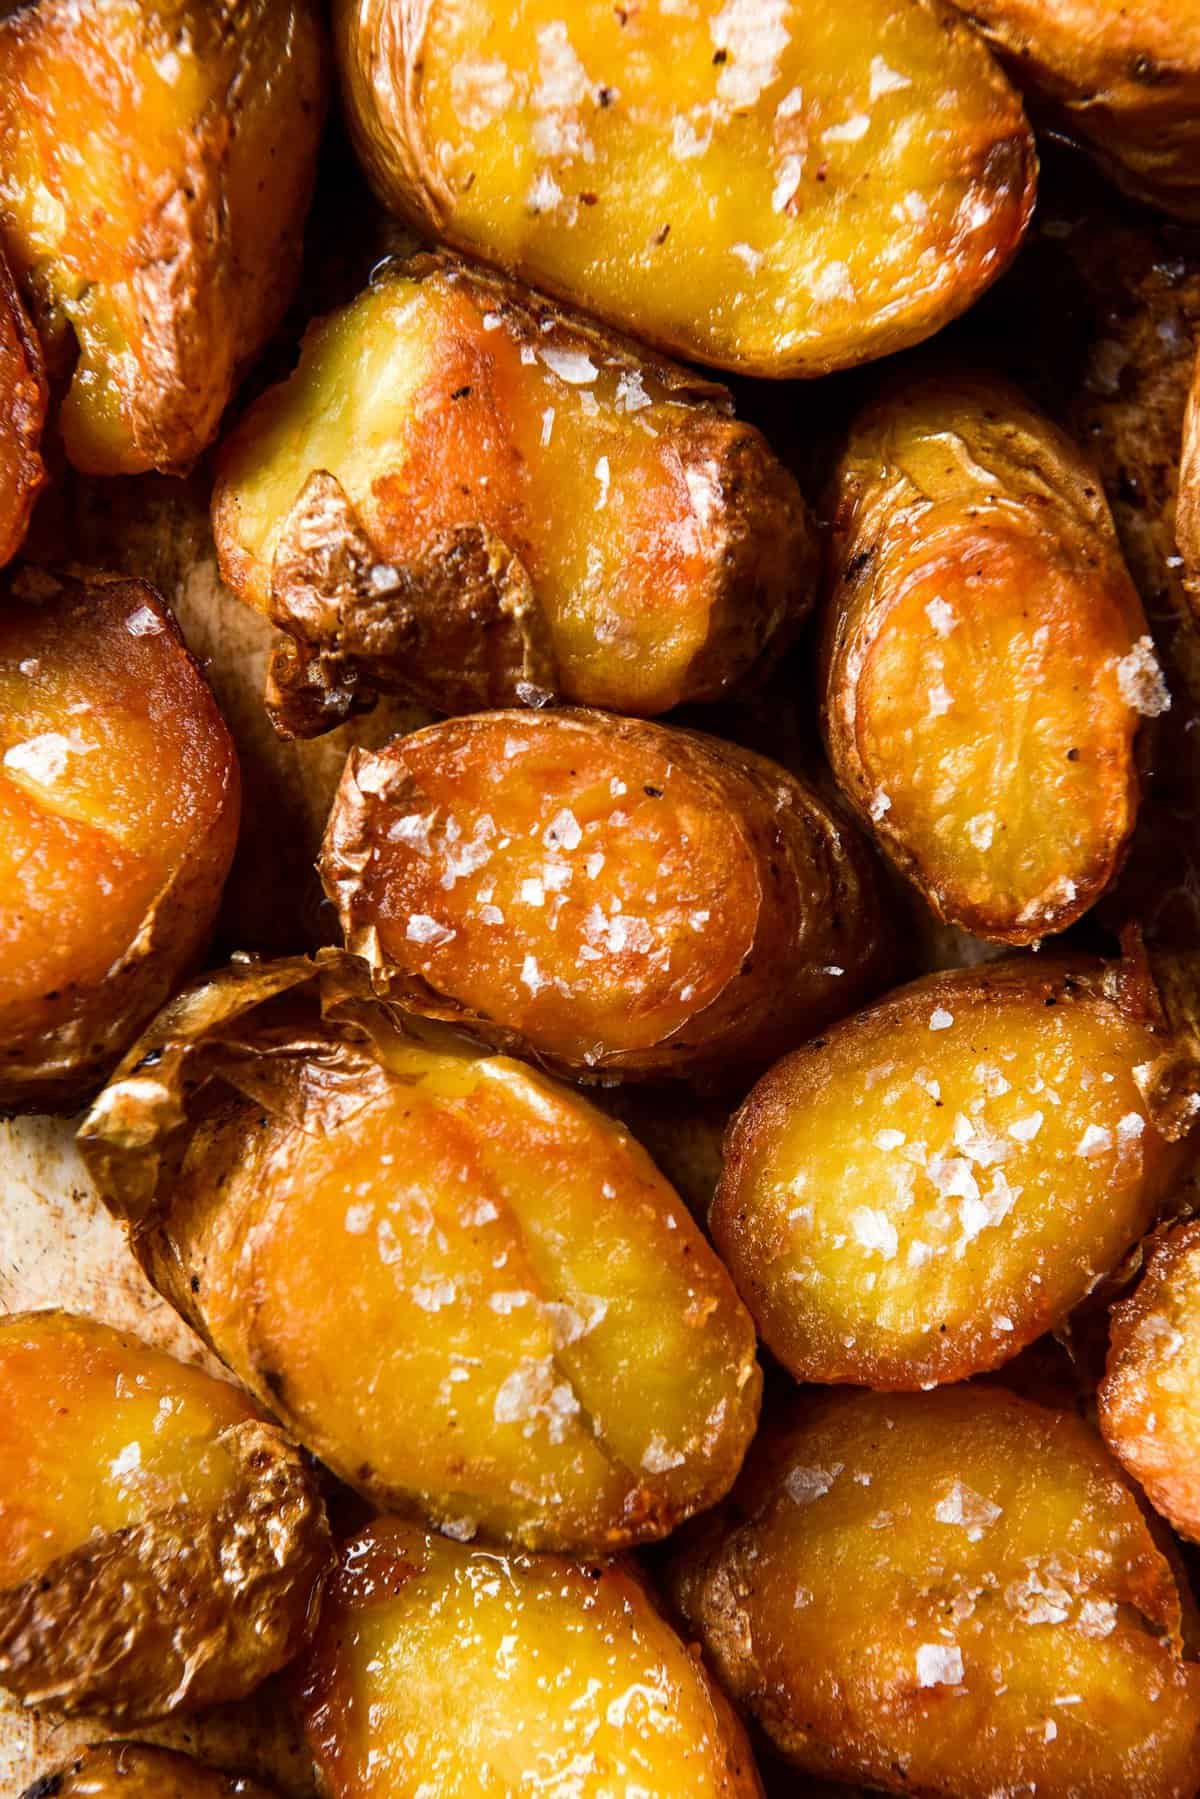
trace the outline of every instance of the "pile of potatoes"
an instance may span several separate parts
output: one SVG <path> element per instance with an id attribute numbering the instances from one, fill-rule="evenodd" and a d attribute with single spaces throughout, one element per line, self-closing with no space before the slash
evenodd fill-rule
<path id="1" fill-rule="evenodd" d="M 931 1799 L 1198 1799 L 1200 1777 L 1200 1196 L 1200 47 L 1189 0 L 622 0 L 329 0 L 27 0 L 0 8 L 0 1115 L 0 1762 L 28 1799 L 784 1799 L 850 1789 Z M 63 1242 L 57 1306 L 22 1273 L 21 1133 L 57 1133 L 83 1158 L 66 1209 L 96 1194 L 130 1272 L 172 1310 L 173 1348 L 73 1295 L 87 1236 Z"/>

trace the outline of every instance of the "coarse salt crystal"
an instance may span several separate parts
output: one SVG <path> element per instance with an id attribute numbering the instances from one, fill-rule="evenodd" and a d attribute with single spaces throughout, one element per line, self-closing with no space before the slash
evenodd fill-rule
<path id="1" fill-rule="evenodd" d="M 930 1687 L 940 1685 L 958 1685 L 963 1681 L 964 1667 L 961 1652 L 957 1645 L 925 1644 L 918 1647 L 916 1657 L 916 1667 L 918 1682 L 921 1687 Z"/>

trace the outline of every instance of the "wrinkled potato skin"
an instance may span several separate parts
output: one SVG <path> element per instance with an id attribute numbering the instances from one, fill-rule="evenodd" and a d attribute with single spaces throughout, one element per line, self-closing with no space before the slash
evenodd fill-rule
<path id="1" fill-rule="evenodd" d="M 253 1780 L 225 1774 L 171 1751 L 135 1743 L 114 1743 L 91 1746 L 54 1773 L 38 1778 L 21 1799 L 270 1799 L 267 1789 Z"/>
<path id="2" fill-rule="evenodd" d="M 1181 1535 L 1200 1542 L 1200 1320 L 1200 1221 L 1192 1221 L 1173 1228 L 1156 1244 L 1135 1293 L 1113 1309 L 1107 1373 L 1099 1392 L 1099 1418 L 1107 1443 L 1158 1510 Z"/>
<path id="3" fill-rule="evenodd" d="M 0 241 L 31 301 L 54 367 L 70 374 L 72 335 L 80 355 L 59 417 L 68 455 L 78 468 L 95 475 L 186 469 L 212 439 L 241 372 L 280 320 L 296 278 L 324 103 L 321 36 L 313 0 L 123 0 L 99 10 L 66 0 L 37 0 L 0 19 Z"/>
<path id="4" fill-rule="evenodd" d="M 229 970 L 183 995 L 157 1020 L 93 1108 L 80 1137 L 106 1203 L 133 1224 L 131 1247 L 149 1276 L 224 1361 L 337 1474 L 376 1506 L 431 1520 L 450 1534 L 592 1555 L 655 1539 L 729 1490 L 756 1424 L 761 1383 L 751 1320 L 686 1209 L 636 1143 L 578 1096 L 531 1070 L 388 1011 L 371 998 L 362 965 L 333 951 L 317 959 Z M 355 1359 L 339 1354 L 349 1330 L 360 1345 Z"/>
<path id="5" fill-rule="evenodd" d="M 777 1064 L 753 1089 L 726 1136 L 724 1169 L 709 1218 L 712 1237 L 771 1350 L 797 1380 L 909 1390 L 961 1379 L 998 1367 L 1058 1324 L 1149 1229 L 1187 1159 L 1192 1094 L 1200 1077 L 1185 1039 L 1173 1035 L 1143 971 L 1099 962 L 1014 959 L 925 978 L 842 1022 Z M 1103 1133 L 1085 1155 L 1079 1146 L 1092 1127 Z"/>
<path id="6" fill-rule="evenodd" d="M 810 788 L 767 759 L 714 737 L 590 711 L 499 712 L 445 721 L 374 752 L 350 755 L 318 865 L 328 894 L 336 902 L 348 948 L 368 961 L 378 991 L 426 1016 L 464 1025 L 486 1040 L 578 1077 L 739 1079 L 853 1004 L 885 979 L 892 948 L 873 862 L 857 833 Z M 503 848 L 471 866 L 466 898 L 450 875 L 458 837 L 410 850 L 390 830 L 401 816 L 444 814 L 445 829 L 486 845 L 508 832 L 521 847 L 506 863 Z M 570 869 L 568 937 L 525 900 L 522 874 L 542 880 L 553 899 L 559 863 Z M 511 884 L 513 927 L 481 916 L 470 895 L 485 896 L 494 874 L 502 910 Z M 452 914 L 458 947 L 414 939 L 410 919 L 418 914 L 440 926 Z M 606 949 L 593 944 L 600 898 L 626 919 L 617 943 L 605 918 Z M 672 961 L 667 975 L 650 978 L 646 964 L 655 925 Z M 573 985 L 530 982 L 529 956 Z M 579 836 L 555 850 L 555 820 L 568 815 Z M 608 874 L 588 872 L 588 859 L 599 854 Z"/>
<path id="7" fill-rule="evenodd" d="M 1131 1490 L 1092 1430 L 1071 1412 L 1049 1410 L 995 1387 L 958 1386 L 923 1395 L 834 1394 L 802 1397 L 776 1428 L 762 1434 L 727 1508 L 692 1527 L 675 1552 L 672 1592 L 734 1700 L 745 1704 L 796 1768 L 920 1799 L 989 1799 L 999 1791 L 1035 1791 L 1049 1799 L 1192 1799 L 1200 1774 L 1200 1671 L 1181 1657 L 1181 1592 Z M 958 1650 L 963 1672 L 946 1665 L 918 1670 L 919 1651 Z"/>
<path id="8" fill-rule="evenodd" d="M 241 794 L 236 752 L 211 693 L 156 592 L 142 583 L 93 574 L 59 576 L 30 568 L 11 574 L 0 597 L 0 840 L 6 888 L 0 911 L 0 999 L 0 1108 L 69 1109 L 100 1079 L 197 958 L 210 934 L 237 838 Z M 14 760 L 25 745 L 52 738 L 69 747 L 64 766 L 36 780 Z M 77 738 L 90 755 L 72 753 Z"/>
<path id="9" fill-rule="evenodd" d="M 445 258 L 422 258 L 377 278 L 355 302 L 312 329 L 297 373 L 257 401 L 224 448 L 212 514 L 225 580 L 287 634 L 272 666 L 268 704 L 283 735 L 308 736 L 329 729 L 384 688 L 449 713 L 555 697 L 645 715 L 720 696 L 784 627 L 797 628 L 813 597 L 817 543 L 799 490 L 755 429 L 732 420 L 727 393 L 506 282 Z M 586 382 L 574 386 L 551 367 L 553 357 L 583 359 Z"/>
<path id="10" fill-rule="evenodd" d="M 23 541 L 33 505 L 46 477 L 39 449 L 49 399 L 42 351 L 4 257 L 0 253 L 0 568 L 13 557 Z"/>
<path id="11" fill-rule="evenodd" d="M 496 1799 L 540 1787 L 597 1799 L 613 1792 L 687 1796 L 691 1799 L 763 1799 L 745 1734 L 723 1695 L 659 1613 L 636 1570 L 620 1561 L 586 1567 L 550 1557 L 481 1555 L 385 1517 L 346 1545 L 300 1686 L 300 1711 L 326 1788 L 339 1799 Z M 364 1664 L 374 1645 L 383 1652 L 368 1668 Z"/>
<path id="12" fill-rule="evenodd" d="M 296 1446 L 238 1395 L 239 1420 L 220 1429 L 212 1439 L 228 1462 L 222 1487 L 198 1500 L 173 1498 L 137 1522 L 91 1535 L 0 1592 L 0 1684 L 29 1706 L 50 1705 L 66 1713 L 99 1709 L 119 1727 L 244 1696 L 299 1652 L 312 1630 L 316 1594 L 330 1556 L 328 1524 L 314 1479 Z M 171 1360 L 88 1320 L 59 1314 L 34 1314 L 5 1320 L 3 1334 L 41 1332 L 47 1356 L 64 1354 L 64 1387 L 70 1377 L 72 1344 L 99 1339 L 101 1352 L 119 1361 L 123 1346 L 132 1380 L 152 1361 L 166 1366 L 160 1385 L 173 1379 Z M 190 1389 L 206 1381 L 222 1406 L 233 1405 L 222 1385 L 183 1367 L 174 1378 Z M 204 1482 L 197 1452 L 196 1482 Z"/>
<path id="13" fill-rule="evenodd" d="M 1074 446 L 1007 386 L 993 379 L 949 373 L 897 384 L 857 420 L 834 483 L 830 586 L 823 655 L 823 726 L 829 756 L 842 789 L 939 918 L 984 938 L 1020 946 L 1066 928 L 1092 906 L 1118 875 L 1136 820 L 1140 787 L 1134 746 L 1142 715 L 1127 700 L 1116 665 L 1150 637 L 1098 480 Z M 1146 711 L 1170 704 L 1150 673 Z M 970 779 L 950 770 L 965 749 L 976 756 Z M 1038 648 L 1040 631 L 1050 632 L 1049 653 Z"/>
<path id="14" fill-rule="evenodd" d="M 1186 220 L 1200 221 L 1200 21 L 1188 0 L 1055 0 L 954 0 L 1000 58 L 1017 85 L 1045 107 L 1052 118 L 1082 140 L 1107 173 L 1127 193 Z"/>
<path id="15" fill-rule="evenodd" d="M 868 0 L 843 13 L 786 0 L 763 17 L 710 0 L 685 14 L 622 6 L 570 14 L 570 32 L 549 0 L 524 0 L 500 16 L 475 0 L 338 0 L 333 23 L 351 135 L 378 194 L 418 227 L 687 359 L 763 376 L 815 376 L 920 342 L 966 308 L 1014 255 L 1032 210 L 1037 170 L 1032 137 L 1017 98 L 980 44 L 946 7 Z"/>

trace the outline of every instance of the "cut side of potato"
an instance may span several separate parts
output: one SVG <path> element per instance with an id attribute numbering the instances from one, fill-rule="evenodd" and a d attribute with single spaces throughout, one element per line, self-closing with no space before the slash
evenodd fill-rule
<path id="1" fill-rule="evenodd" d="M 0 567 L 11 559 L 22 543 L 35 499 L 46 477 L 39 450 L 48 402 L 48 392 L 41 348 L 4 258 L 0 253 Z"/>

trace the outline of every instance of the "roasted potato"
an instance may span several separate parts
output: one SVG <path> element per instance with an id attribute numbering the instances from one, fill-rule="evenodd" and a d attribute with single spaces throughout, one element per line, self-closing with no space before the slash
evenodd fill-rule
<path id="1" fill-rule="evenodd" d="M 44 482 L 44 466 L 39 452 L 48 398 L 41 348 L 4 258 L 0 252 L 0 567 L 10 560 L 22 543 L 34 502 Z"/>
<path id="2" fill-rule="evenodd" d="M 121 1724 L 243 1696 L 298 1652 L 310 1634 L 316 1590 L 329 1558 L 328 1526 L 315 1480 L 295 1447 L 240 1391 L 89 1318 L 48 1312 L 8 1315 L 0 1324 L 0 1682 L 26 1704 L 52 1704 L 67 1712 L 97 1707 Z"/>
<path id="3" fill-rule="evenodd" d="M 1182 459 L 1176 515 L 1178 542 L 1184 565 L 1184 580 L 1200 626 L 1200 355 L 1195 366 L 1185 414 Z"/>
<path id="4" fill-rule="evenodd" d="M 0 589 L 0 1107 L 71 1105 L 100 1080 L 201 951 L 213 923 L 237 835 L 239 795 L 237 755 L 211 694 L 156 593 L 140 582 L 100 576 L 57 576 L 29 568 L 6 576 Z"/>
<path id="5" fill-rule="evenodd" d="M 1171 1229 L 1154 1248 L 1136 1292 L 1113 1310 L 1107 1373 L 1099 1392 L 1100 1424 L 1110 1447 L 1159 1510 L 1182 1535 L 1200 1542 L 1200 1221 L 1194 1220 Z"/>
<path id="6" fill-rule="evenodd" d="M 185 1756 L 163 1749 L 127 1742 L 90 1746 L 59 1769 L 36 1780 L 25 1792 L 21 1799 L 269 1799 L 266 1789 L 256 1782 L 240 1777 L 227 1775 Z"/>
<path id="7" fill-rule="evenodd" d="M 889 947 L 873 865 L 857 834 L 809 787 L 773 763 L 714 737 L 592 712 L 494 712 L 441 723 L 348 759 L 319 862 L 327 893 L 335 900 L 349 948 L 369 961 L 378 990 L 428 1016 L 463 1022 L 493 1043 L 526 1050 L 560 1068 L 585 1075 L 738 1077 L 851 1007 L 884 978 Z"/>
<path id="8" fill-rule="evenodd" d="M 1181 1593 L 1133 1495 L 1092 1430 L 1072 1413 L 1049 1410 L 996 1388 L 963 1386 L 922 1395 L 806 1394 L 779 1428 L 761 1438 L 724 1518 L 701 1521 L 674 1565 L 673 1590 L 732 1696 L 746 1705 L 796 1767 L 926 1799 L 995 1799 L 998 1794 L 1036 1793 L 1049 1799 L 1193 1799 L 1200 1777 L 1200 1671 L 1181 1657 Z"/>
<path id="9" fill-rule="evenodd" d="M 1015 83 L 1044 111 L 1048 121 L 1077 136 L 1125 192 L 1182 218 L 1200 221 L 1200 18 L 1190 0 L 1026 0 L 954 0 L 999 56 Z"/>
<path id="10" fill-rule="evenodd" d="M 756 430 L 733 420 L 725 391 L 469 265 L 427 257 L 378 277 L 351 305 L 310 329 L 297 371 L 253 406 L 223 451 L 212 516 L 225 581 L 286 633 L 272 666 L 267 703 L 284 735 L 312 736 L 330 728 L 385 688 L 449 712 L 562 698 L 644 715 L 719 696 L 807 611 L 816 584 L 816 541 L 800 491 Z"/>
<path id="11" fill-rule="evenodd" d="M 235 967 L 179 997 L 149 1029 L 90 1112 L 80 1139 L 106 1201 L 133 1224 L 132 1246 L 153 1282 L 305 1445 L 376 1506 L 430 1519 L 443 1531 L 588 1554 L 658 1538 L 729 1489 L 755 1427 L 760 1391 L 753 1327 L 724 1270 L 672 1189 L 627 1134 L 574 1093 L 519 1063 L 482 1051 L 444 1029 L 418 1025 L 370 998 L 363 965 L 335 951 L 317 960 Z"/>
<path id="12" fill-rule="evenodd" d="M 950 372 L 904 380 L 870 405 L 853 427 L 833 485 L 834 526 L 823 660 L 823 724 L 829 756 L 840 784 L 895 864 L 920 890 L 937 916 L 984 938 L 1020 945 L 1065 928 L 1093 905 L 1119 872 L 1135 824 L 1139 791 L 1134 742 L 1144 715 L 1156 716 L 1171 705 L 1138 596 L 1125 566 L 1099 481 L 1071 442 L 996 380 Z"/>
<path id="13" fill-rule="evenodd" d="M 323 110 L 322 45 L 314 0 L 110 0 L 101 8 L 65 0 L 31 0 L 0 17 L 0 242 L 31 301 L 53 368 L 71 381 L 59 414 L 67 454 L 77 467 L 96 474 L 185 469 L 212 439 L 242 370 L 278 323 L 295 283 Z"/>
<path id="14" fill-rule="evenodd" d="M 1014 255 L 1033 208 L 1037 158 L 1020 103 L 981 43 L 937 0 L 863 0 L 840 10 L 807 0 L 704 0 L 699 6 L 574 8 L 523 0 L 499 12 L 482 0 L 336 0 L 335 34 L 351 133 L 377 192 L 418 226 L 656 344 L 702 362 L 764 376 L 813 376 L 883 355 L 927 337 L 968 306 Z"/>
<path id="15" fill-rule="evenodd" d="M 726 1700 L 659 1612 L 632 1566 L 617 1562 L 586 1567 L 549 1556 L 483 1554 L 386 1517 L 345 1545 L 300 1688 L 301 1715 L 330 1799 L 498 1799 L 535 1791 L 595 1799 L 618 1793 L 655 1799 L 762 1799 L 746 1736 Z"/>
<path id="16" fill-rule="evenodd" d="M 1184 1162 L 1200 1078 L 1190 1045 L 1171 1034 L 1150 976 L 1133 964 L 1017 959 L 926 978 L 900 990 L 785 1058 L 760 1081 L 733 1122 L 710 1222 L 714 1239 L 773 1354 L 800 1380 L 912 1389 L 963 1378 L 1000 1365 L 1061 1321 L 1147 1230 Z"/>

